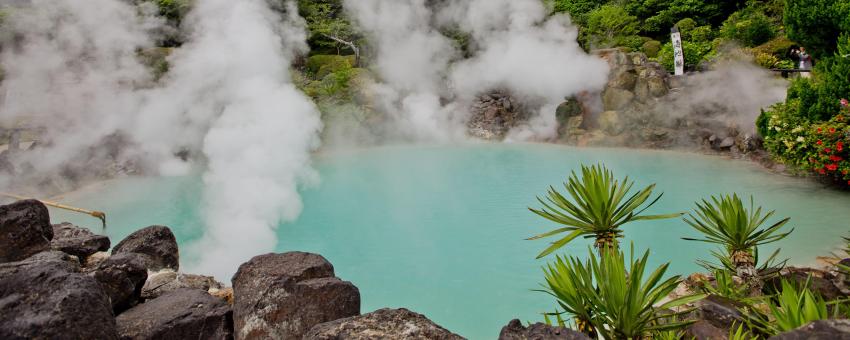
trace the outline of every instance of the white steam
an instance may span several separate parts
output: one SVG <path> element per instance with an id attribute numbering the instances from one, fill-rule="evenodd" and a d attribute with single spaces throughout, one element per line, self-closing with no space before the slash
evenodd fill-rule
<path id="1" fill-rule="evenodd" d="M 292 1 L 287 4 L 285 18 L 271 10 L 266 0 L 197 0 L 184 23 L 188 40 L 169 57 L 170 71 L 156 84 L 138 56 L 138 50 L 153 46 L 153 35 L 163 23 L 147 15 L 139 16 L 139 8 L 120 0 L 35 0 L 11 11 L 2 57 L 6 77 L 3 83 L 8 91 L 0 118 L 4 126 L 15 125 L 24 119 L 29 126 L 45 127 L 49 143 L 32 152 L 22 153 L 37 170 L 54 171 L 114 133 L 131 139 L 123 151 L 143 156 L 147 162 L 158 165 L 162 174 L 184 174 L 196 163 L 205 165 L 202 209 L 206 228 L 201 240 L 189 248 L 187 268 L 226 280 L 242 262 L 259 253 L 274 250 L 277 238 L 274 229 L 282 222 L 293 221 L 303 209 L 298 192 L 298 184 L 318 179 L 310 164 L 311 153 L 318 145 L 321 122 L 315 105 L 292 85 L 288 69 L 296 53 L 306 51 L 304 26 Z M 183 160 L 174 154 L 184 150 L 191 156 Z M 157 10 L 150 4 L 141 6 L 142 12 Z"/>
<path id="2" fill-rule="evenodd" d="M 584 52 L 576 42 L 577 30 L 565 15 L 548 16 L 548 9 L 539 0 L 452 0 L 426 6 L 429 2 L 422 0 L 395 1 L 377 0 L 346 0 L 344 4 L 356 22 L 367 34 L 376 48 L 376 66 L 383 82 L 377 85 L 377 91 L 384 99 L 383 110 L 399 115 L 400 129 L 414 130 L 421 139 L 443 140 L 464 135 L 463 122 L 468 118 L 466 110 L 474 96 L 493 90 L 506 90 L 523 101 L 537 104 L 538 116 L 531 118 L 530 125 L 513 132 L 514 139 L 548 138 L 556 134 L 555 108 L 565 97 L 587 90 L 600 90 L 607 80 L 608 67 L 605 62 Z M 456 46 L 438 31 L 443 27 L 457 28 L 471 36 L 471 57 L 460 60 Z"/>
<path id="3" fill-rule="evenodd" d="M 207 161 L 207 169 L 204 175 L 204 220 L 206 227 L 204 236 L 192 249 L 201 256 L 195 270 L 224 279 L 234 272 L 238 265 L 260 252 L 274 250 L 277 238 L 274 231 L 281 222 L 294 220 L 301 212 L 302 204 L 297 187 L 302 180 L 314 180 L 316 176 L 310 165 L 310 152 L 318 146 L 318 132 L 321 128 L 319 114 L 313 103 L 291 84 L 288 69 L 295 52 L 306 50 L 304 29 L 291 2 L 287 9 L 288 17 L 283 20 L 269 8 L 265 0 L 199 0 L 186 20 L 191 30 L 189 41 L 172 60 L 174 66 L 163 95 L 174 92 L 178 103 L 171 108 L 178 110 L 164 115 L 184 122 L 174 134 L 190 138 L 177 141 L 181 143 L 199 143 Z M 163 121 L 158 118 L 154 125 Z"/>

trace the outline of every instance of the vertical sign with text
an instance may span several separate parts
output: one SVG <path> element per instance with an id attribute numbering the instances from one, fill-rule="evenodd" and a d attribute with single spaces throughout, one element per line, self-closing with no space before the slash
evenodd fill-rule
<path id="1" fill-rule="evenodd" d="M 684 74 L 684 57 L 682 44 L 681 35 L 677 27 L 673 27 L 671 35 L 672 43 L 673 47 L 675 75 L 679 76 Z"/>

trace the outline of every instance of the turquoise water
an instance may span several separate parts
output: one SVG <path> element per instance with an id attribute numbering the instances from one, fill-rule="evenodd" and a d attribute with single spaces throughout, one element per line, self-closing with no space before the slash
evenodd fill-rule
<path id="1" fill-rule="evenodd" d="M 544 194 L 548 185 L 559 185 L 571 170 L 583 163 L 603 162 L 619 176 L 630 175 L 640 186 L 655 183 L 665 195 L 649 213 L 662 213 L 690 210 L 694 201 L 708 195 L 732 192 L 755 195 L 757 203 L 779 211 L 777 216 L 790 216 L 795 232 L 779 244 L 792 263 L 808 264 L 838 245 L 842 236 L 850 235 L 850 194 L 826 189 L 809 181 L 770 174 L 750 163 L 684 153 L 614 149 L 574 148 L 549 145 L 484 145 L 428 147 L 389 147 L 317 156 L 315 163 L 323 181 L 316 187 L 303 189 L 304 212 L 297 222 L 280 226 L 278 251 L 299 250 L 321 253 L 334 264 L 338 276 L 359 286 L 363 298 L 363 313 L 382 307 L 405 307 L 424 314 L 450 330 L 473 339 L 493 339 L 509 320 L 540 321 L 539 313 L 553 310 L 556 304 L 546 295 L 533 291 L 542 279 L 540 268 L 546 261 L 533 259 L 546 245 L 546 241 L 524 241 L 529 236 L 553 229 L 554 225 L 526 211 L 528 206 L 536 206 L 535 196 Z M 202 235 L 196 208 L 200 199 L 201 181 L 196 177 L 131 179 L 110 182 L 65 197 L 63 201 L 106 211 L 109 218 L 108 233 L 114 242 L 138 228 L 153 224 L 171 225 L 181 243 L 188 243 Z M 699 270 L 693 260 L 708 257 L 709 246 L 679 239 L 696 235 L 680 220 L 637 222 L 626 226 L 626 242 L 633 241 L 639 249 L 651 248 L 653 266 L 670 261 L 672 272 L 686 274 Z M 565 253 L 584 255 L 589 243 L 581 239 L 563 249 Z M 97 225 L 87 218 L 56 212 L 53 220 L 66 219 Z M 194 254 L 181 254 L 183 261 L 191 261 Z"/>

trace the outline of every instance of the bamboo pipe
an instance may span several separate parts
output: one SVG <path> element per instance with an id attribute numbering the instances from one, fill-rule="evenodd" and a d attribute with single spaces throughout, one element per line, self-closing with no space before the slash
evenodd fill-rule
<path id="1" fill-rule="evenodd" d="M 43 200 L 37 200 L 46 205 L 65 210 L 81 213 L 87 214 L 93 217 L 100 219 L 104 230 L 106 229 L 106 216 L 105 212 L 88 210 L 80 208 L 73 207 L 66 205 L 49 201 Z M 13 194 L 0 192 L 0 196 L 3 196 L 19 200 L 25 200 L 30 198 Z"/>

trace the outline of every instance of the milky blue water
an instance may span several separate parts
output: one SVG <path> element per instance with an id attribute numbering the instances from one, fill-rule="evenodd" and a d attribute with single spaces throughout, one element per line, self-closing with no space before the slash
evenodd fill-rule
<path id="1" fill-rule="evenodd" d="M 552 229 L 556 226 L 530 213 L 527 206 L 537 206 L 534 196 L 544 194 L 548 185 L 560 185 L 570 171 L 584 164 L 603 162 L 619 177 L 628 174 L 641 186 L 657 183 L 657 190 L 666 194 L 649 213 L 665 213 L 693 209 L 693 202 L 708 195 L 734 192 L 755 196 L 757 202 L 791 219 L 795 233 L 778 245 L 793 264 L 808 264 L 838 245 L 842 236 L 850 236 L 850 194 L 827 189 L 810 181 L 771 174 L 750 163 L 684 153 L 619 149 L 574 148 L 550 145 L 488 145 L 391 147 L 318 155 L 314 165 L 321 172 L 322 184 L 303 190 L 304 212 L 296 222 L 278 227 L 279 251 L 299 250 L 321 253 L 334 264 L 337 275 L 361 288 L 363 313 L 383 307 L 405 307 L 421 313 L 452 331 L 474 339 L 493 339 L 509 320 L 541 321 L 539 313 L 554 310 L 556 303 L 546 295 L 534 291 L 542 280 L 541 267 L 547 260 L 534 260 L 547 241 L 524 241 L 530 236 Z M 153 224 L 171 225 L 180 243 L 186 244 L 200 237 L 202 230 L 196 210 L 202 194 L 199 177 L 132 179 L 114 181 L 67 196 L 63 201 L 106 211 L 110 222 L 107 231 L 114 243 L 136 229 Z M 693 260 L 709 257 L 709 245 L 681 240 L 682 236 L 697 236 L 680 220 L 637 222 L 626 226 L 626 240 L 641 249 L 651 248 L 653 265 L 671 261 L 670 272 L 686 274 L 699 270 Z M 578 240 L 563 249 L 562 253 L 586 255 L 588 241 Z M 54 211 L 54 221 L 65 219 L 96 226 L 94 220 Z M 191 261 L 196 254 L 183 254 L 182 261 Z"/>

